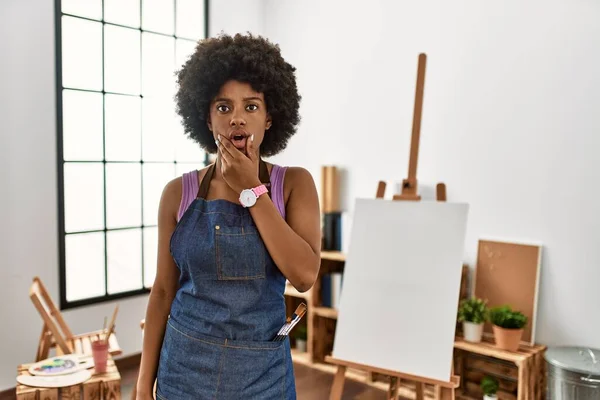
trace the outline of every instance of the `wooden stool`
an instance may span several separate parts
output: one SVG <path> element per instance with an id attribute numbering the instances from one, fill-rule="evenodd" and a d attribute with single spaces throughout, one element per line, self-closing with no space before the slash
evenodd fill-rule
<path id="1" fill-rule="evenodd" d="M 16 387 L 16 399 L 19 400 L 87 400 L 121 400 L 121 376 L 113 360 L 110 356 L 107 363 L 107 369 L 105 373 L 97 374 L 92 370 L 93 376 L 86 381 L 77 385 L 60 388 L 39 388 L 18 384 Z M 18 366 L 17 371 L 18 375 L 30 375 L 28 369 L 33 364 L 23 364 Z"/>

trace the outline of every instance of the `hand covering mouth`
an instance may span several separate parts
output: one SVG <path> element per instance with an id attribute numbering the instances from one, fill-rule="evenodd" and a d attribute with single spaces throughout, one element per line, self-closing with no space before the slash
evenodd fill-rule
<path id="1" fill-rule="evenodd" d="M 230 139 L 233 145 L 237 148 L 241 150 L 245 149 L 248 136 L 249 136 L 247 132 L 243 131 L 235 131 L 230 134 Z"/>

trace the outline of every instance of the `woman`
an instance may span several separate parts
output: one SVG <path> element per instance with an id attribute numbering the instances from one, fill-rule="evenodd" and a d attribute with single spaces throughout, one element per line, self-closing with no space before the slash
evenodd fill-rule
<path id="1" fill-rule="evenodd" d="M 137 399 L 152 399 L 155 378 L 157 399 L 295 399 L 296 395 L 289 341 L 276 342 L 272 340 L 285 322 L 286 312 L 283 293 L 286 279 L 302 293 L 315 283 L 320 263 L 320 211 L 314 180 L 304 168 L 292 167 L 286 168 L 264 162 L 261 157 L 273 156 L 285 148 L 299 121 L 299 101 L 293 67 L 282 58 L 278 47 L 262 37 L 238 35 L 225 35 L 201 41 L 178 75 L 177 110 L 182 118 L 186 133 L 206 151 L 216 155 L 216 162 L 199 171 L 192 171 L 168 183 L 164 188 L 159 207 L 158 267 L 147 310 L 141 363 L 137 386 Z"/>

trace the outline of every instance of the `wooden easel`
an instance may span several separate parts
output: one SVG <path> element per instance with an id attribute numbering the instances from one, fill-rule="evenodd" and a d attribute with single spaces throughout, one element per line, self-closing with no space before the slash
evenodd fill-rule
<path id="1" fill-rule="evenodd" d="M 422 113 L 426 65 L 426 54 L 420 53 L 418 60 L 418 67 L 413 117 L 413 121 L 408 174 L 407 178 L 403 179 L 401 193 L 393 195 L 393 200 L 410 200 L 417 201 L 422 199 L 418 192 L 417 171 Z M 446 201 L 446 188 L 444 183 L 438 183 L 436 186 L 436 199 L 439 201 Z M 385 193 L 386 185 L 385 181 L 379 181 L 376 194 L 376 198 L 383 198 Z"/>
<path id="2" fill-rule="evenodd" d="M 42 317 L 43 325 L 35 358 L 36 362 L 48 358 L 51 349 L 54 348 L 57 355 L 68 354 L 84 354 L 91 355 L 92 351 L 91 342 L 101 335 L 106 335 L 106 332 L 101 330 L 79 334 L 74 334 L 66 323 L 61 313 L 50 296 L 45 286 L 42 282 L 40 278 L 36 276 L 33 280 L 29 293 L 30 298 L 41 317 Z M 115 333 L 113 332 L 109 338 L 109 353 L 113 356 L 122 355 L 122 350 L 120 347 Z M 116 306 L 111 323 L 114 326 L 118 306 Z"/>
<path id="3" fill-rule="evenodd" d="M 338 359 L 329 356 L 325 356 L 325 361 L 338 366 L 330 394 L 329 400 L 341 400 L 344 386 L 346 369 L 351 368 L 376 373 L 392 377 L 388 393 L 388 400 L 396 400 L 398 396 L 398 392 L 400 379 L 416 382 L 416 400 L 424 400 L 423 384 L 432 384 L 436 389 L 436 398 L 442 400 L 455 400 L 455 390 L 459 385 L 460 378 L 454 374 L 449 381 L 441 381 L 399 372 Z"/>
<path id="4" fill-rule="evenodd" d="M 324 361 L 338 366 L 329 397 L 330 400 L 341 400 L 344 386 L 346 369 L 351 368 L 367 372 L 371 376 L 379 374 L 391 377 L 387 400 L 397 400 L 401 378 L 415 383 L 416 400 L 424 400 L 424 384 L 430 384 L 434 386 L 434 396 L 436 400 L 455 400 L 455 389 L 459 387 L 460 377 L 454 374 L 453 362 L 451 368 L 451 376 L 449 381 L 442 381 L 413 375 L 401 372 L 384 369 L 375 366 L 360 364 L 327 356 Z M 422 197 L 418 194 L 416 177 L 419 146 L 421 121 L 426 65 L 426 54 L 420 53 L 418 60 L 418 69 L 413 120 L 408 177 L 403 180 L 401 193 L 393 196 L 393 200 L 404 200 L 419 201 Z M 436 201 L 446 201 L 446 188 L 444 183 L 438 183 L 436 187 Z M 376 198 L 384 198 L 386 186 L 385 181 L 379 181 L 376 193 Z"/>

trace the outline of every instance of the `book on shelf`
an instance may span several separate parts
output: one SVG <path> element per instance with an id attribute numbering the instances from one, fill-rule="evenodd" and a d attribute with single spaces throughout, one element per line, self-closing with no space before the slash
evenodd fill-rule
<path id="1" fill-rule="evenodd" d="M 322 302 L 321 306 L 326 307 L 337 309 L 339 305 L 340 296 L 341 294 L 343 277 L 343 273 L 339 272 L 335 272 L 331 273 L 325 274 L 321 277 L 321 298 Z"/>

